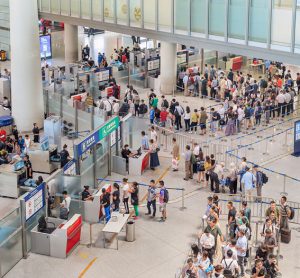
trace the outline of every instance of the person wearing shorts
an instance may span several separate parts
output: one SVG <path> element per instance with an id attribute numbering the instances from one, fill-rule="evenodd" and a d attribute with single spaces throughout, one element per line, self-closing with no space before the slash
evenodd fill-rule
<path id="1" fill-rule="evenodd" d="M 199 121 L 201 133 L 199 134 L 202 135 L 206 134 L 206 122 L 208 118 L 207 114 L 204 107 L 201 107 L 200 112 L 200 116 Z"/>

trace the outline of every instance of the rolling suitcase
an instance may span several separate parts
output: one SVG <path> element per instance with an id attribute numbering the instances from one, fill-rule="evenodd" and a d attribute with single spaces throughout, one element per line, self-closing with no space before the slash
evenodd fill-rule
<path id="1" fill-rule="evenodd" d="M 281 229 L 281 241 L 282 243 L 286 243 L 288 244 L 291 240 L 291 230 L 289 229 Z"/>

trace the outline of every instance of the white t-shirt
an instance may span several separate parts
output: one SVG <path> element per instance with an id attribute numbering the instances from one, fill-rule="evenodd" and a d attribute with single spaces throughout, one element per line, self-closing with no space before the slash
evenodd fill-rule
<path id="1" fill-rule="evenodd" d="M 129 198 L 129 185 L 126 183 L 127 184 L 123 185 L 123 198 Z"/>
<path id="2" fill-rule="evenodd" d="M 151 130 L 150 135 L 150 139 L 153 139 L 155 143 L 157 140 L 157 132 L 155 130 Z"/>
<path id="3" fill-rule="evenodd" d="M 118 102 L 114 103 L 113 107 L 113 111 L 114 113 L 118 113 L 119 111 L 119 106 L 120 106 Z"/>
<path id="4" fill-rule="evenodd" d="M 233 254 L 232 257 L 232 259 L 237 260 L 237 252 L 236 248 L 232 247 L 231 247 L 228 245 L 224 247 L 224 255 L 226 259 L 228 259 L 227 252 L 229 250 L 231 250 Z"/>
<path id="5" fill-rule="evenodd" d="M 64 207 L 65 208 L 69 211 L 71 201 L 71 197 L 69 196 L 67 196 L 63 201 L 62 203 Z"/>
<path id="6" fill-rule="evenodd" d="M 191 117 L 191 113 L 189 113 L 185 112 L 184 116 L 184 120 L 189 120 Z"/>
<path id="7" fill-rule="evenodd" d="M 232 258 L 228 259 L 223 259 L 222 261 L 222 265 L 224 269 L 228 269 L 232 271 L 233 274 L 235 274 L 235 270 L 238 269 L 239 269 L 239 267 L 237 261 L 232 259 Z"/>
<path id="8" fill-rule="evenodd" d="M 108 112 L 112 111 L 112 105 L 110 101 L 106 99 L 106 100 L 103 101 L 104 105 L 105 112 L 106 111 Z"/>

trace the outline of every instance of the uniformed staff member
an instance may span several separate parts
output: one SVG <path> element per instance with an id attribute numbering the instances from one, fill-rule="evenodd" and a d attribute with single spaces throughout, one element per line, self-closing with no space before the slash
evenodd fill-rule
<path id="1" fill-rule="evenodd" d="M 26 170 L 26 178 L 28 179 L 32 179 L 33 175 L 32 177 L 32 165 L 29 159 L 29 157 L 30 156 L 26 155 L 24 157 L 24 163 Z"/>
<path id="2" fill-rule="evenodd" d="M 33 125 L 33 130 L 32 130 L 34 137 L 33 143 L 34 141 L 34 143 L 38 143 L 39 141 L 39 132 L 40 132 L 39 128 L 35 122 Z"/>
<path id="3" fill-rule="evenodd" d="M 82 200 L 83 201 L 88 201 L 93 199 L 93 198 L 90 192 L 89 191 L 89 187 L 90 186 L 86 185 L 85 184 L 84 189 L 81 194 Z"/>
<path id="4" fill-rule="evenodd" d="M 62 168 L 67 164 L 69 160 L 71 160 L 69 153 L 67 149 L 67 145 L 65 144 L 64 143 L 63 149 L 60 153 L 61 161 L 61 168 Z"/>

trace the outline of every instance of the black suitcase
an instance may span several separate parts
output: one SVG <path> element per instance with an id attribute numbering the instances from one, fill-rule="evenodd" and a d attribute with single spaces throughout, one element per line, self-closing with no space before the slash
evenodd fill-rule
<path id="1" fill-rule="evenodd" d="M 286 243 L 288 244 L 291 240 L 291 230 L 287 229 L 281 229 L 281 241 L 282 243 Z"/>

